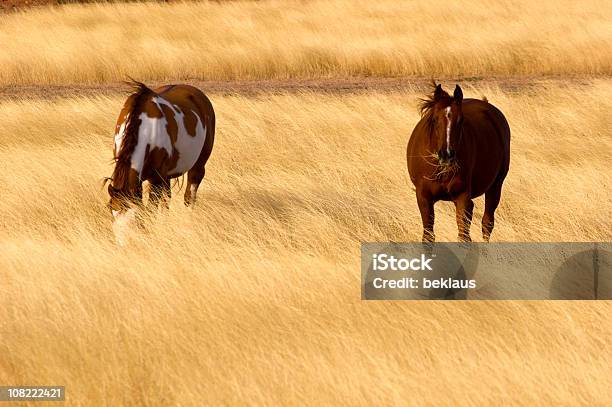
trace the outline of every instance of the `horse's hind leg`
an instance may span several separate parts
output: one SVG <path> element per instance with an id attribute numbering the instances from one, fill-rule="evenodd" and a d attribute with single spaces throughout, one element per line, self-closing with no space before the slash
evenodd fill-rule
<path id="1" fill-rule="evenodd" d="M 205 174 L 205 168 L 203 164 L 201 167 L 195 167 L 189 170 L 187 179 L 188 179 L 187 185 L 184 197 L 184 202 L 186 206 L 194 205 L 196 201 L 198 188 Z"/>
<path id="2" fill-rule="evenodd" d="M 501 196 L 501 192 L 503 183 L 503 179 L 495 183 L 485 194 L 485 207 L 484 214 L 482 220 L 482 228 L 483 238 L 485 242 L 489 242 L 490 238 L 494 225 L 494 217 L 495 211 L 498 206 Z"/>

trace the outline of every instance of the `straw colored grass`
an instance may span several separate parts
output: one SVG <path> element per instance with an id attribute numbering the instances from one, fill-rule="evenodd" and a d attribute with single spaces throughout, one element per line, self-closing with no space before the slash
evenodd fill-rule
<path id="1" fill-rule="evenodd" d="M 186 209 L 176 190 L 169 211 L 159 213 L 153 223 L 127 249 L 114 246 L 101 178 L 110 174 L 111 132 L 122 101 L 120 97 L 45 101 L 0 102 L 0 248 L 0 384 L 66 384 L 68 405 L 188 405 L 244 403 L 253 404 L 440 404 L 608 404 L 612 377 L 611 326 L 602 322 L 611 314 L 609 302 L 520 303 L 516 302 L 441 303 L 364 302 L 360 300 L 359 241 L 419 240 L 421 232 L 420 217 L 406 171 L 405 145 L 416 120 L 416 94 L 408 89 L 404 93 L 333 96 L 312 93 L 247 97 L 211 95 L 218 117 L 218 136 L 196 209 Z M 611 144 L 612 83 L 598 80 L 582 87 L 546 86 L 528 93 L 506 94 L 495 88 L 464 89 L 466 97 L 485 95 L 507 115 L 512 129 L 512 161 L 493 235 L 493 241 L 612 241 L 611 172 L 607 147 Z M 439 240 L 456 239 L 452 204 L 438 204 L 436 230 Z M 472 237 L 478 241 L 483 200 L 477 199 Z"/>
<path id="2" fill-rule="evenodd" d="M 143 80 L 157 80 L 194 78 L 215 80 L 414 75 L 428 77 L 511 75 L 550 75 L 573 74 L 608 75 L 612 73 L 612 3 L 608 1 L 581 2 L 569 0 L 457 2 L 438 0 L 413 2 L 381 1 L 322 0 L 318 1 L 239 1 L 231 2 L 68 5 L 0 16 L 0 84 L 57 84 L 124 80 L 128 76 Z"/>

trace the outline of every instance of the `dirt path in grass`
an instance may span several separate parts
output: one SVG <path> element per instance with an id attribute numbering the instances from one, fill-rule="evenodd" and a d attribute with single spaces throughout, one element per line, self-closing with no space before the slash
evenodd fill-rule
<path id="1" fill-rule="evenodd" d="M 252 80 L 224 81 L 182 80 L 174 81 L 170 80 L 162 82 L 155 81 L 146 83 L 152 87 L 168 83 L 187 83 L 195 86 L 210 94 L 226 94 L 255 95 L 269 93 L 297 93 L 301 92 L 348 93 L 358 93 L 372 91 L 393 92 L 405 90 L 427 90 L 431 81 L 429 78 L 390 78 L 365 77 L 341 79 L 336 78 L 314 79 Z M 129 92 L 129 86 L 121 82 L 94 84 L 30 85 L 18 85 L 0 86 L 0 99 L 22 99 L 37 98 L 110 96 Z M 457 83 L 465 87 L 473 86 L 478 87 L 488 86 L 497 87 L 506 92 L 525 92 L 531 89 L 545 89 L 547 85 L 562 86 L 588 85 L 594 80 L 612 80 L 611 76 L 588 77 L 580 76 L 574 77 L 542 76 L 523 77 L 453 78 L 440 80 L 447 87 Z"/>

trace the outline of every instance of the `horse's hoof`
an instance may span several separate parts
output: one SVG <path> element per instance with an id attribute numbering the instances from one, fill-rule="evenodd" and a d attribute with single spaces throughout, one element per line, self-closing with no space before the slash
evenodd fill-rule
<path id="1" fill-rule="evenodd" d="M 425 234 L 427 235 L 423 235 L 422 239 L 422 243 L 434 243 L 435 241 L 435 236 L 431 234 Z"/>

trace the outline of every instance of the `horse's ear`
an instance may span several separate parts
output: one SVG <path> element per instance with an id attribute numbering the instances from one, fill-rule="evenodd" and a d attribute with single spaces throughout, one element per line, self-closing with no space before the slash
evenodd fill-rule
<path id="1" fill-rule="evenodd" d="M 438 84 L 435 88 L 433 98 L 434 101 L 439 101 L 441 97 L 443 92 L 441 84 Z"/>
<path id="2" fill-rule="evenodd" d="M 461 103 L 463 98 L 463 94 L 462 90 L 459 85 L 456 85 L 453 96 L 454 101 L 457 103 Z"/>

